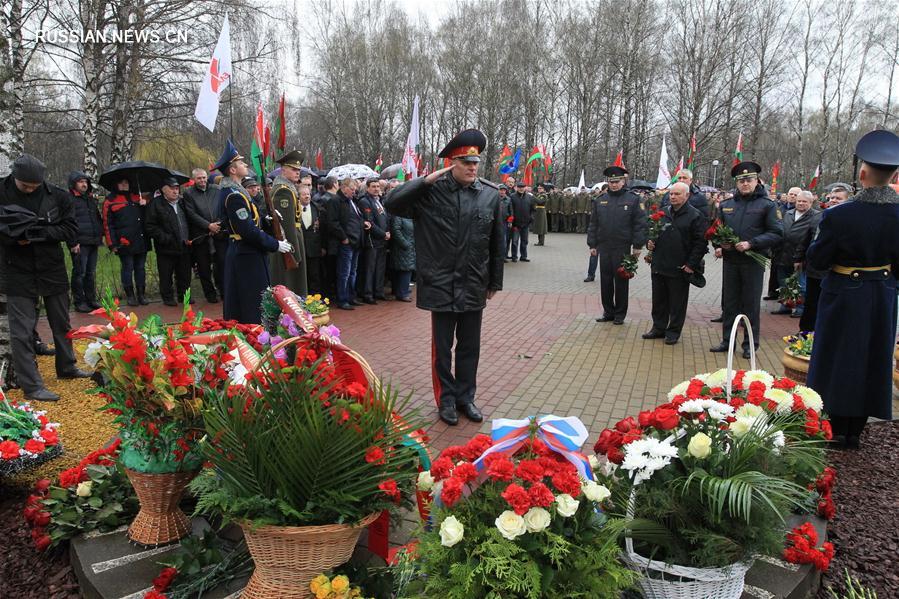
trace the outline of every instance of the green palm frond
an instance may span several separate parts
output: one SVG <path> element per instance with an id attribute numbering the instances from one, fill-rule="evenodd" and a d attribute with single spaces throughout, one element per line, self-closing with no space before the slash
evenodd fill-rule
<path id="1" fill-rule="evenodd" d="M 688 477 L 679 483 L 682 496 L 695 491 L 699 496 L 699 500 L 710 509 L 713 521 L 720 522 L 726 518 L 737 518 L 748 523 L 753 510 L 766 508 L 776 513 L 781 513 L 783 504 L 800 506 L 807 492 L 803 487 L 787 480 L 756 471 L 741 472 L 728 477 L 719 477 L 701 469 L 695 469 Z"/>

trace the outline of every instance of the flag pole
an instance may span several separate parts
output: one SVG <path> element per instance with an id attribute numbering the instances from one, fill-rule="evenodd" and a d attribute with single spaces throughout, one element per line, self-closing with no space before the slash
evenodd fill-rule
<path id="1" fill-rule="evenodd" d="M 230 138 L 233 142 L 234 138 L 233 125 L 233 99 L 232 88 L 233 86 L 229 84 L 228 86 L 229 96 L 229 124 Z"/>

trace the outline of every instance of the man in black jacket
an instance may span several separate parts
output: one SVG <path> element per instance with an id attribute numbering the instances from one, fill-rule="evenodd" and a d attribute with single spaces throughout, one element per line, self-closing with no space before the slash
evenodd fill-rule
<path id="1" fill-rule="evenodd" d="M 219 186 L 208 182 L 208 176 L 205 170 L 197 168 L 192 171 L 194 185 L 185 190 L 181 203 L 188 219 L 190 239 L 194 240 L 190 247 L 192 264 L 196 265 L 198 275 L 208 303 L 218 303 L 223 287 L 224 258 L 227 251 L 228 235 L 222 228 L 221 223 L 216 215 L 216 207 L 220 190 Z"/>
<path id="2" fill-rule="evenodd" d="M 414 180 L 392 191 L 386 202 L 388 213 L 414 220 L 417 282 L 417 307 L 431 312 L 432 332 L 432 378 L 440 418 L 450 426 L 458 423 L 457 409 L 472 421 L 480 422 L 484 417 L 474 404 L 482 317 L 486 302 L 502 289 L 504 258 L 504 242 L 502 210 L 496 185 L 477 176 L 481 153 L 486 145 L 486 137 L 478 130 L 468 129 L 455 136 L 438 156 L 452 160 L 451 166 Z M 452 347 L 455 339 L 455 374 L 452 370 Z"/>
<path id="3" fill-rule="evenodd" d="M 180 188 L 177 180 L 173 178 L 165 179 L 161 190 L 163 195 L 151 201 L 147 214 L 147 232 L 153 240 L 157 256 L 157 266 L 159 274 L 159 285 L 163 303 L 168 306 L 175 306 L 190 286 L 191 274 L 190 245 L 188 218 L 180 197 Z M 173 274 L 178 297 L 173 294 Z M 189 303 L 195 303 L 192 298 Z"/>
<path id="4" fill-rule="evenodd" d="M 351 177 L 340 181 L 340 188 L 335 198 L 328 204 L 328 229 L 330 237 L 336 242 L 336 291 L 337 307 L 346 310 L 352 310 L 354 306 L 363 305 L 355 298 L 356 276 L 364 229 L 362 212 L 354 201 L 356 182 Z"/>
<path id="5" fill-rule="evenodd" d="M 19 232 L 8 229 L 0 234 L 0 293 L 6 294 L 12 359 L 18 382 L 28 400 L 57 401 L 60 397 L 47 389 L 36 367 L 33 336 L 37 320 L 37 305 L 39 297 L 43 299 L 56 350 L 55 365 L 58 378 L 86 378 L 92 375 L 78 369 L 71 341 L 67 337 L 70 327 L 69 317 L 68 278 L 60 242 L 71 243 L 76 240 L 78 231 L 72 202 L 65 191 L 44 181 L 46 168 L 39 160 L 27 153 L 14 160 L 11 174 L 0 181 L 0 208 L 33 212 L 33 222 Z"/>
<path id="6" fill-rule="evenodd" d="M 326 251 L 322 263 L 322 285 L 325 294 L 333 300 L 336 300 L 337 285 L 336 281 L 337 263 L 337 256 L 340 244 L 339 240 L 332 236 L 329 226 L 329 215 L 332 209 L 332 204 L 337 201 L 338 183 L 336 177 L 326 177 L 321 180 L 322 191 L 319 195 L 317 200 L 313 198 L 312 203 L 318 207 L 320 216 L 320 225 L 322 240 L 322 246 Z"/>
<path id="7" fill-rule="evenodd" d="M 371 178 L 366 181 L 366 192 L 359 203 L 366 229 L 360 260 L 362 264 L 361 271 L 362 275 L 363 303 L 374 304 L 385 299 L 383 291 L 386 268 L 386 258 L 387 244 L 391 238 L 387 214 L 380 200 L 381 187 L 379 178 Z"/>
<path id="8" fill-rule="evenodd" d="M 656 240 L 647 241 L 647 248 L 651 252 L 652 308 L 653 327 L 650 331 L 641 336 L 645 339 L 665 338 L 665 345 L 673 345 L 678 342 L 685 319 L 687 307 L 691 274 L 702 270 L 701 261 L 707 250 L 707 242 L 703 236 L 707 227 L 706 218 L 693 206 L 688 203 L 690 188 L 687 184 L 678 182 L 672 186 L 668 195 L 670 203 L 661 210 L 665 213 L 663 229 Z"/>
<path id="9" fill-rule="evenodd" d="M 526 187 L 524 181 L 518 181 L 515 185 L 515 190 L 510 196 L 513 220 L 511 234 L 512 241 L 511 246 L 511 260 L 516 263 L 519 259 L 523 262 L 529 262 L 527 255 L 528 235 L 533 216 L 535 205 L 534 197 L 526 191 Z"/>
<path id="10" fill-rule="evenodd" d="M 778 288 L 784 286 L 788 278 L 795 273 L 800 272 L 805 258 L 805 252 L 821 219 L 820 211 L 812 209 L 812 201 L 809 197 L 810 193 L 805 191 L 800 191 L 796 196 L 794 202 L 795 207 L 788 210 L 783 217 L 783 242 L 778 253 L 779 258 L 776 271 Z M 792 310 L 786 306 L 782 305 L 771 314 L 791 314 Z M 799 318 L 802 313 L 801 306 L 796 306 L 795 318 Z"/>
<path id="11" fill-rule="evenodd" d="M 625 180 L 628 172 L 624 167 L 610 166 L 603 171 L 608 178 L 608 186 L 606 192 L 598 197 L 593 205 L 587 233 L 587 243 L 593 256 L 599 255 L 601 299 L 603 314 L 596 322 L 612 322 L 616 325 L 622 325 L 627 314 L 629 285 L 627 279 L 617 277 L 616 272 L 624 257 L 631 253 L 638 258 L 646 239 L 646 221 L 639 196 L 625 187 Z"/>
<path id="12" fill-rule="evenodd" d="M 102 220 L 98 203 L 93 193 L 90 178 L 82 172 L 76 171 L 69 175 L 68 182 L 70 199 L 74 207 L 75 218 L 78 228 L 78 233 L 74 244 L 69 245 L 72 262 L 72 270 L 71 283 L 73 300 L 76 311 L 86 313 L 101 307 L 97 300 L 95 284 L 98 253 L 103 236 Z"/>
<path id="13" fill-rule="evenodd" d="M 783 234 L 782 216 L 776 204 L 768 198 L 766 188 L 757 180 L 762 167 L 755 162 L 745 161 L 733 166 L 731 174 L 736 181 L 737 188 L 732 198 L 721 202 L 719 209 L 719 217 L 723 223 L 731 228 L 741 241 L 735 244 L 715 248 L 715 256 L 724 259 L 722 282 L 723 290 L 723 341 L 709 350 L 715 353 L 728 351 L 733 322 L 740 313 L 749 317 L 756 350 L 760 342 L 760 303 L 765 268 L 744 253 L 750 250 L 766 254 L 781 242 Z M 744 333 L 743 348 L 743 357 L 747 359 L 751 356 L 748 334 Z"/>

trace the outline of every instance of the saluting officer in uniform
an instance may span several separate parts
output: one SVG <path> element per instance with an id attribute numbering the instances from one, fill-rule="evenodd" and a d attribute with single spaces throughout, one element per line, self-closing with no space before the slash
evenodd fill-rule
<path id="1" fill-rule="evenodd" d="M 297 268 L 287 270 L 282 256 L 278 254 L 271 255 L 271 277 L 273 285 L 283 285 L 301 297 L 305 297 L 308 293 L 306 264 L 301 216 L 301 204 L 296 186 L 300 179 L 303 154 L 296 150 L 292 150 L 274 161 L 281 165 L 281 173 L 274 179 L 271 198 L 274 209 L 278 211 L 284 239 L 293 247 L 293 255 L 298 264 Z"/>
<path id="2" fill-rule="evenodd" d="M 646 220 L 638 195 L 625 187 L 625 179 L 628 172 L 624 167 L 610 166 L 602 172 L 608 179 L 607 191 L 598 197 L 594 204 L 587 231 L 587 241 L 591 256 L 599 256 L 601 299 L 603 314 L 596 322 L 612 322 L 617 325 L 623 324 L 628 308 L 629 280 L 615 276 L 624 256 L 632 252 L 635 257 L 639 257 L 647 236 Z"/>
<path id="3" fill-rule="evenodd" d="M 715 257 L 724 259 L 722 280 L 723 326 L 723 341 L 709 350 L 712 352 L 728 352 L 732 324 L 739 314 L 745 314 L 750 320 L 756 350 L 760 341 L 760 306 L 765 268 L 744 253 L 751 250 L 767 255 L 769 250 L 782 242 L 783 234 L 782 215 L 777 205 L 768 198 L 767 191 L 757 176 L 763 170 L 759 164 L 746 160 L 734 166 L 731 173 L 736 182 L 736 189 L 732 198 L 720 203 L 718 219 L 731 228 L 740 239 L 738 243 L 715 248 Z M 749 334 L 745 333 L 742 345 L 744 358 L 750 358 Z"/>
<path id="4" fill-rule="evenodd" d="M 414 220 L 417 275 L 417 306 L 432 313 L 432 378 L 441 420 L 451 425 L 457 424 L 459 410 L 471 421 L 480 422 L 484 417 L 474 404 L 479 356 L 482 315 L 487 302 L 502 288 L 504 260 L 502 208 L 496 184 L 478 178 L 478 164 L 487 140 L 483 133 L 474 128 L 458 133 L 440 153 L 439 157 L 452 159 L 452 165 L 407 183 L 391 192 L 386 201 L 388 213 Z M 455 372 L 451 369 L 455 339 Z"/>
<path id="5" fill-rule="evenodd" d="M 829 414 L 835 439 L 856 450 L 868 417 L 892 420 L 892 373 L 897 321 L 897 270 L 899 266 L 899 196 L 889 184 L 899 166 L 899 137 L 889 131 L 877 130 L 862 136 L 854 151 L 860 164 L 859 180 L 863 189 L 849 201 L 824 211 L 817 236 L 805 254 L 809 265 L 817 269 L 829 271 L 822 282 L 815 329 L 815 336 L 807 383 L 822 396 L 825 411 Z"/>
<path id="6" fill-rule="evenodd" d="M 260 302 L 262 293 L 270 284 L 267 253 L 277 251 L 283 253 L 293 250 L 288 242 L 276 240 L 261 229 L 261 221 L 258 211 L 240 180 L 248 173 L 247 164 L 229 139 L 222 154 L 214 168 L 222 173 L 220 199 L 231 233 L 225 264 L 225 290 L 223 312 L 224 320 L 232 319 L 242 323 L 261 324 Z"/>

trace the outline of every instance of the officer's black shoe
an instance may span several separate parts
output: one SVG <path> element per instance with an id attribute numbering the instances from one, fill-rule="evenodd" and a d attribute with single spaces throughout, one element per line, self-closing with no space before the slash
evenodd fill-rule
<path id="1" fill-rule="evenodd" d="M 130 306 L 135 306 L 139 305 L 138 300 L 134 292 L 133 287 L 125 287 L 125 291 L 127 300 L 127 304 Z"/>
<path id="2" fill-rule="evenodd" d="M 34 349 L 36 355 L 47 356 L 54 356 L 56 353 L 55 349 L 50 347 L 46 344 L 41 341 L 35 344 Z"/>
<path id="3" fill-rule="evenodd" d="M 710 322 L 717 323 L 723 323 L 723 315 L 720 316 L 713 319 L 710 319 Z"/>
<path id="4" fill-rule="evenodd" d="M 75 304 L 75 311 L 81 313 L 88 313 L 92 311 L 92 309 L 86 303 L 82 302 Z"/>
<path id="5" fill-rule="evenodd" d="M 771 311 L 772 316 L 773 315 L 784 315 L 791 314 L 791 310 L 788 308 L 784 306 L 783 306 L 775 310 Z"/>
<path id="6" fill-rule="evenodd" d="M 664 341 L 665 345 L 674 345 L 678 343 L 679 339 L 679 337 L 666 337 Z"/>
<path id="7" fill-rule="evenodd" d="M 742 353 L 742 357 L 745 359 L 750 359 L 751 357 L 751 353 L 749 349 L 743 349 Z"/>
<path id="8" fill-rule="evenodd" d="M 483 416 L 479 409 L 472 403 L 468 403 L 460 406 L 456 409 L 463 414 L 470 420 L 474 422 L 483 422 Z"/>
<path id="9" fill-rule="evenodd" d="M 145 287 L 137 287 L 137 300 L 140 305 L 148 305 L 149 301 L 145 297 Z"/>
<path id="10" fill-rule="evenodd" d="M 377 303 L 377 301 L 375 299 L 371 298 L 364 298 L 363 301 L 366 304 L 372 305 L 376 305 Z"/>
<path id="11" fill-rule="evenodd" d="M 591 276 L 587 276 L 584 280 L 583 282 L 587 283 L 588 282 L 593 282 L 595 281 L 595 277 Z"/>
<path id="12" fill-rule="evenodd" d="M 715 353 L 722 353 L 727 352 L 729 348 L 727 343 L 721 342 L 720 344 L 709 349 L 710 352 Z"/>
<path id="13" fill-rule="evenodd" d="M 347 303 L 342 303 L 344 304 L 339 304 L 338 303 L 337 308 L 343 310 L 354 310 L 355 308 L 349 304 Z"/>
<path id="14" fill-rule="evenodd" d="M 516 263 L 520 260 L 517 258 L 512 258 L 512 262 L 515 263 Z"/>
<path id="15" fill-rule="evenodd" d="M 169 306 L 176 306 L 178 305 L 176 301 L 173 299 L 169 298 L 163 300 L 164 305 Z M 130 301 L 129 304 L 130 306 Z"/>
<path id="16" fill-rule="evenodd" d="M 520 261 L 523 262 L 529 262 L 531 261 L 527 258 L 521 258 Z"/>
<path id="17" fill-rule="evenodd" d="M 60 399 L 59 395 L 45 388 L 42 388 L 30 393 L 25 394 L 25 399 L 31 401 L 43 401 L 52 402 L 57 401 Z"/>
<path id="18" fill-rule="evenodd" d="M 614 317 L 605 315 L 601 317 L 595 318 L 596 322 L 610 322 L 614 321 Z"/>
<path id="19" fill-rule="evenodd" d="M 354 299 L 349 302 L 349 304 L 352 306 L 360 306 L 364 305 L 363 302 L 361 302 L 355 299 Z"/>
<path id="20" fill-rule="evenodd" d="M 442 406 L 439 410 L 439 416 L 442 421 L 451 426 L 454 426 L 458 424 L 458 417 L 457 410 L 452 406 Z"/>
<path id="21" fill-rule="evenodd" d="M 651 330 L 641 335 L 642 339 L 657 339 L 665 337 L 664 333 L 655 329 L 651 329 Z"/>
<path id="22" fill-rule="evenodd" d="M 93 374 L 92 372 L 85 371 L 76 367 L 72 369 L 58 374 L 57 375 L 57 379 L 66 379 L 87 378 L 91 378 Z"/>
<path id="23" fill-rule="evenodd" d="M 613 319 L 613 324 L 616 325 L 623 325 L 624 323 L 624 319 L 622 318 L 617 318 Z"/>

